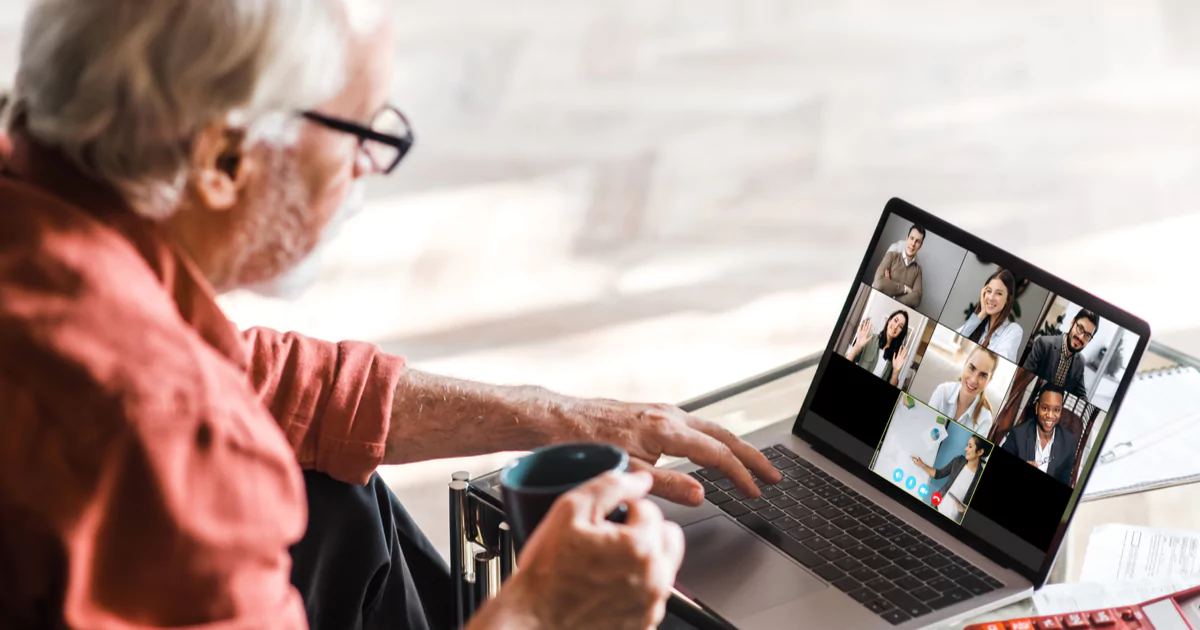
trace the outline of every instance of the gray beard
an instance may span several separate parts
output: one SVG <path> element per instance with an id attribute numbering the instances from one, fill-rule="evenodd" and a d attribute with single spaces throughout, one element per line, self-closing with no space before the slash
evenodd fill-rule
<path id="1" fill-rule="evenodd" d="M 291 301 L 299 298 L 315 285 L 319 280 L 323 269 L 324 257 L 330 243 L 335 240 L 346 222 L 360 213 L 365 205 L 365 187 L 361 182 L 353 185 L 351 192 L 339 207 L 322 232 L 320 239 L 312 250 L 288 270 L 271 280 L 251 285 L 247 289 L 262 296 L 282 299 Z"/>

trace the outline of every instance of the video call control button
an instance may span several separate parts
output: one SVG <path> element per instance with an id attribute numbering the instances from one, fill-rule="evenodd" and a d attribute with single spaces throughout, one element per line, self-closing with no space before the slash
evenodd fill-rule
<path id="1" fill-rule="evenodd" d="M 902 468 L 897 468 L 893 473 L 893 480 L 899 484 L 904 478 L 904 472 Z"/>
<path id="2" fill-rule="evenodd" d="M 939 506 L 943 499 L 943 495 L 939 492 L 934 492 L 930 498 L 930 503 L 935 507 Z"/>
<path id="3" fill-rule="evenodd" d="M 929 496 L 930 492 L 928 485 L 923 484 L 918 487 L 918 497 L 925 498 Z"/>
<path id="4" fill-rule="evenodd" d="M 913 476 L 909 476 L 905 481 L 905 487 L 909 490 L 913 490 L 917 484 L 917 479 Z"/>

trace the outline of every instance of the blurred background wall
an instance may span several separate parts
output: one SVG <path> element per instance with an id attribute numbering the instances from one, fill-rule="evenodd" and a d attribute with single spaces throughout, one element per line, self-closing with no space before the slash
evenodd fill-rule
<path id="1" fill-rule="evenodd" d="M 397 0 L 398 44 L 382 53 L 399 59 L 392 98 L 412 119 L 419 140 L 409 159 L 391 178 L 372 183 L 369 207 L 332 242 L 319 283 L 295 302 L 232 294 L 224 302 L 237 323 L 268 325 L 330 338 L 358 338 L 377 342 L 421 368 L 500 382 L 534 382 L 571 393 L 674 402 L 818 350 L 827 342 L 884 202 L 899 195 L 1149 319 L 1159 334 L 1194 328 L 1200 300 L 1182 288 L 1191 279 L 1200 201 L 1200 5 L 1192 0 L 1032 0 L 947 2 L 867 0 Z M 464 465 L 486 470 L 500 459 L 432 464 L 390 473 L 396 488 L 442 502 L 447 471 Z M 29 0 L 0 0 L 0 83 L 15 70 L 19 24 Z M 440 530 L 444 512 L 429 519 Z"/>

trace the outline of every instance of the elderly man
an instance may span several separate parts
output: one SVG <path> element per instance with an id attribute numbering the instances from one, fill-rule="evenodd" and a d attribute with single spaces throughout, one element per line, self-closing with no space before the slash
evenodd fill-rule
<path id="1" fill-rule="evenodd" d="M 331 343 L 263 329 L 238 332 L 213 300 L 215 292 L 274 279 L 306 256 L 361 178 L 392 172 L 412 140 L 403 117 L 386 102 L 393 46 L 387 11 L 369 0 L 149 0 L 134 8 L 117 0 L 40 0 L 27 17 L 10 117 L 12 149 L 0 183 L 0 555 L 0 627 L 439 628 L 449 626 L 447 569 L 373 471 L 378 466 L 586 439 L 615 443 L 633 454 L 637 473 L 601 478 L 561 500 L 520 557 L 521 568 L 470 628 L 648 628 L 657 623 L 682 555 L 682 534 L 643 498 L 648 491 L 691 505 L 702 501 L 702 488 L 690 478 L 651 467 L 663 453 L 721 468 L 749 495 L 759 494 L 749 471 L 772 483 L 780 476 L 756 450 L 720 428 L 668 406 L 574 399 L 534 387 L 499 387 L 416 372 L 368 343 Z M 627 524 L 608 523 L 603 516 L 623 502 L 630 510 Z"/>

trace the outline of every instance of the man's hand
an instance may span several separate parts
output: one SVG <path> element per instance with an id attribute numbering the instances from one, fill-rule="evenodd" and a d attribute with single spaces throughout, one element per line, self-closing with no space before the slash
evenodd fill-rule
<path id="1" fill-rule="evenodd" d="M 646 473 L 616 474 L 609 473 L 566 494 L 557 501 L 528 542 L 517 561 L 518 569 L 493 602 L 488 603 L 468 626 L 468 630 L 499 628 L 507 630 L 647 630 L 657 627 L 665 612 L 665 604 L 684 554 L 684 537 L 679 525 L 665 520 L 659 508 L 645 499 L 653 479 Z M 622 504 L 628 505 L 628 517 L 625 525 L 608 522 L 605 516 Z"/>
<path id="2" fill-rule="evenodd" d="M 755 498 L 762 493 L 751 476 L 751 471 L 764 481 L 773 484 L 782 480 L 782 475 L 758 450 L 718 424 L 693 416 L 672 405 L 625 403 L 613 400 L 598 399 L 570 401 L 562 407 L 569 418 L 575 418 L 563 425 L 564 432 L 553 441 L 590 441 L 614 444 L 626 450 L 631 455 L 631 468 L 646 471 L 654 476 L 653 494 L 671 501 L 687 505 L 701 505 L 704 496 L 702 487 L 696 480 L 681 472 L 657 468 L 653 465 L 663 456 L 683 457 L 702 467 L 716 467 L 735 483 L 741 491 Z"/>
<path id="3" fill-rule="evenodd" d="M 884 272 L 884 277 L 890 280 L 891 280 L 890 269 L 885 269 Z"/>

